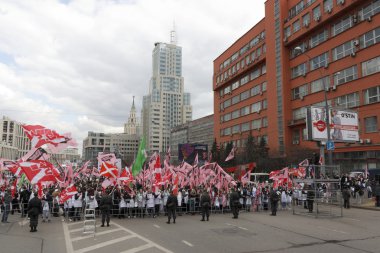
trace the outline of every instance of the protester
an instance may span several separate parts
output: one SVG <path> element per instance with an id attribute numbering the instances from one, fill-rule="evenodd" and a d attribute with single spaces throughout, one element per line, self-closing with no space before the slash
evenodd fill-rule
<path id="1" fill-rule="evenodd" d="M 30 225 L 31 229 L 30 232 L 37 232 L 38 220 L 39 215 L 43 212 L 41 200 L 38 198 L 38 194 L 37 192 L 33 192 L 33 198 L 29 201 L 28 206 L 28 215 L 30 219 Z"/>
<path id="2" fill-rule="evenodd" d="M 110 219 L 110 213 L 112 206 L 112 199 L 109 193 L 105 192 L 104 192 L 102 197 L 100 201 L 100 209 L 102 213 L 102 223 L 101 227 L 104 227 L 105 221 L 107 222 L 107 227 L 109 227 Z"/>
<path id="3" fill-rule="evenodd" d="M 202 217 L 201 221 L 205 221 L 205 215 L 207 219 L 208 222 L 209 220 L 210 213 L 209 209 L 211 200 L 209 195 L 206 190 L 204 190 L 201 196 L 200 200 L 200 204 L 202 212 Z"/>
<path id="4" fill-rule="evenodd" d="M 8 216 L 10 211 L 10 207 L 12 199 L 10 190 L 6 190 L 4 195 L 3 202 L 3 210 L 2 219 L 2 223 L 9 223 L 8 220 Z"/>
<path id="5" fill-rule="evenodd" d="M 176 212 L 177 202 L 177 198 L 174 194 L 173 190 L 172 190 L 167 200 L 166 204 L 166 208 L 168 211 L 168 219 L 167 223 L 170 224 L 171 220 L 171 218 L 173 218 L 173 222 L 175 225 L 176 221 Z"/>
<path id="6" fill-rule="evenodd" d="M 234 188 L 231 193 L 230 196 L 230 204 L 232 211 L 233 217 L 234 219 L 238 219 L 239 212 L 239 208 L 240 204 L 239 199 L 240 198 L 239 193 L 238 193 L 236 188 Z"/>

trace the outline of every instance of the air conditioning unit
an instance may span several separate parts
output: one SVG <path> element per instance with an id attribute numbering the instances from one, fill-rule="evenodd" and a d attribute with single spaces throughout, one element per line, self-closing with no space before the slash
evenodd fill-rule
<path id="1" fill-rule="evenodd" d="M 263 91 L 260 91 L 259 95 L 260 94 L 261 97 L 263 95 Z"/>
<path id="2" fill-rule="evenodd" d="M 285 42 L 287 42 L 288 41 L 288 37 L 286 35 L 283 40 Z"/>
<path id="3" fill-rule="evenodd" d="M 305 71 L 302 75 L 303 77 L 307 77 L 305 76 L 307 75 Z"/>
<path id="4" fill-rule="evenodd" d="M 371 139 L 365 139 L 365 143 L 368 144 L 372 143 L 371 142 Z"/>
<path id="5" fill-rule="evenodd" d="M 258 110 L 257 113 L 260 114 L 261 110 Z"/>
<path id="6" fill-rule="evenodd" d="M 361 138 L 359 141 L 360 144 L 363 144 L 364 142 L 363 138 L 362 140 Z"/>
<path id="7" fill-rule="evenodd" d="M 345 1 L 346 0 L 340 0 L 339 3 L 340 5 L 344 5 Z"/>
<path id="8" fill-rule="evenodd" d="M 367 22 L 371 22 L 372 21 L 372 17 L 371 16 L 367 18 Z"/>
<path id="9" fill-rule="evenodd" d="M 358 22 L 358 18 L 357 14 L 354 14 L 352 17 L 353 23 L 357 23 Z"/>
<path id="10" fill-rule="evenodd" d="M 330 5 L 327 10 L 327 13 L 329 13 L 329 15 L 332 11 L 332 7 Z"/>
<path id="11" fill-rule="evenodd" d="M 308 49 L 308 44 L 306 43 L 305 42 L 304 47 L 305 50 Z"/>
<path id="12" fill-rule="evenodd" d="M 304 27 L 308 28 L 309 26 L 309 22 L 308 21 L 304 23 Z"/>
<path id="13" fill-rule="evenodd" d="M 353 46 L 359 46 L 360 45 L 360 41 L 358 40 L 354 40 L 353 44 L 355 45 Z"/>
<path id="14" fill-rule="evenodd" d="M 327 62 L 324 66 L 325 69 L 327 69 L 329 65 Z"/>
<path id="15" fill-rule="evenodd" d="M 338 88 L 336 87 L 338 86 L 334 85 L 330 88 L 334 91 Z"/>
<path id="16" fill-rule="evenodd" d="M 321 15 L 316 15 L 314 18 L 315 21 L 319 22 L 321 17 L 319 16 Z"/>
<path id="17" fill-rule="evenodd" d="M 354 53 L 353 51 L 351 54 L 351 57 L 355 57 L 356 55 L 355 51 Z"/>
<path id="18" fill-rule="evenodd" d="M 294 125 L 295 124 L 295 120 L 291 120 L 290 122 L 289 120 L 289 125 Z"/>
<path id="19" fill-rule="evenodd" d="M 260 131 L 262 129 L 259 127 L 258 126 L 257 131 Z"/>
<path id="20" fill-rule="evenodd" d="M 304 96 L 302 95 L 300 95 L 300 100 L 304 101 L 302 100 L 304 100 Z"/>
<path id="21" fill-rule="evenodd" d="M 293 144 L 298 145 L 299 143 L 299 141 L 298 140 L 294 140 L 293 143 Z"/>

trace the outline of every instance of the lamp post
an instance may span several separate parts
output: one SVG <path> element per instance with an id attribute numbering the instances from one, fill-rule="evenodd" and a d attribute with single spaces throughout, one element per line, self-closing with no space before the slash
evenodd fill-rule
<path id="1" fill-rule="evenodd" d="M 321 68 L 318 68 L 320 75 L 322 79 L 322 83 L 324 91 L 324 99 L 325 105 L 326 121 L 325 119 L 327 134 L 327 143 L 331 142 L 330 115 L 328 102 L 327 95 L 327 89 L 325 81 Z M 306 56 L 309 60 L 311 63 L 311 58 L 308 54 L 304 53 L 301 47 L 298 46 L 294 48 L 294 54 L 297 55 L 301 53 Z M 328 150 L 328 161 L 327 165 L 331 166 L 332 164 L 332 150 Z M 320 155 L 324 158 L 324 147 L 325 146 L 321 145 Z M 340 72 L 337 72 L 336 75 L 340 74 Z M 323 158 L 323 162 L 325 163 L 324 160 Z"/>

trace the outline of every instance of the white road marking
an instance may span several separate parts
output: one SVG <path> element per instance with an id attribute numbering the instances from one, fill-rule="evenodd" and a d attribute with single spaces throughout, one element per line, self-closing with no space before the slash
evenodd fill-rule
<path id="1" fill-rule="evenodd" d="M 156 224 L 152 225 L 157 228 L 160 228 L 160 226 Z"/>
<path id="2" fill-rule="evenodd" d="M 84 228 L 82 226 L 81 228 L 73 229 L 68 232 L 72 233 L 82 231 L 83 231 Z M 99 224 L 95 226 L 98 227 L 96 228 L 100 227 L 100 224 Z"/>
<path id="3" fill-rule="evenodd" d="M 67 226 L 75 225 L 83 223 L 83 221 L 79 221 L 77 222 L 73 222 L 67 223 Z"/>
<path id="4" fill-rule="evenodd" d="M 347 218 L 345 217 L 343 218 L 355 221 L 361 221 L 359 219 Z"/>
<path id="5" fill-rule="evenodd" d="M 66 248 L 66 252 L 68 253 L 72 253 L 74 252 L 72 244 L 70 240 L 70 233 L 69 233 L 67 224 L 64 222 L 62 223 L 64 232 Z"/>
<path id="6" fill-rule="evenodd" d="M 324 227 L 318 226 L 318 228 L 325 229 L 331 231 L 340 233 L 345 234 L 349 234 L 347 232 L 333 229 L 328 228 Z"/>
<path id="7" fill-rule="evenodd" d="M 101 243 L 77 250 L 73 253 L 82 253 L 90 251 L 103 247 L 111 245 L 122 241 L 130 239 L 136 237 L 133 235 L 130 235 L 126 236 L 111 240 Z"/>
<path id="8" fill-rule="evenodd" d="M 97 236 L 105 234 L 111 233 L 122 230 L 119 228 L 115 228 L 117 229 L 108 230 L 100 232 L 98 232 L 94 235 L 90 235 L 84 236 L 76 237 L 70 240 L 73 242 L 85 239 L 92 238 L 95 236 Z"/>
<path id="9" fill-rule="evenodd" d="M 161 246 L 146 238 L 128 229 L 127 229 L 116 223 L 111 221 L 111 224 L 113 224 L 118 227 L 127 232 L 135 236 L 144 241 L 149 245 L 153 245 L 151 246 L 156 247 L 162 251 L 168 253 L 175 253 Z"/>
<path id="10" fill-rule="evenodd" d="M 30 222 L 26 219 L 24 219 L 24 220 L 19 222 L 19 224 L 20 226 L 24 226 Z"/>
<path id="11" fill-rule="evenodd" d="M 193 243 L 192 245 L 191 243 L 184 240 L 182 240 L 183 243 L 191 247 L 193 247 Z"/>
<path id="12" fill-rule="evenodd" d="M 147 249 L 154 247 L 154 245 L 152 244 L 146 244 L 144 245 L 130 249 L 126 251 L 120 252 L 123 253 L 134 253 Z"/>
<path id="13" fill-rule="evenodd" d="M 229 223 L 224 223 L 229 226 L 233 226 L 233 225 Z"/>
<path id="14" fill-rule="evenodd" d="M 243 230 L 249 230 L 247 228 L 241 227 L 237 227 Z"/>

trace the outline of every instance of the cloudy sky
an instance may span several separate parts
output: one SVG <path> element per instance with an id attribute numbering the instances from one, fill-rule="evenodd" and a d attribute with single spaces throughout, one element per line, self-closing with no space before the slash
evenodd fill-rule
<path id="1" fill-rule="evenodd" d="M 193 120 L 213 113 L 212 80 L 213 62 L 223 51 L 264 17 L 264 0 L 99 0 L 0 0 L 0 114 L 28 124 L 41 124 L 62 133 L 71 132 L 80 145 L 88 131 L 107 132 L 123 132 L 123 123 L 127 120 L 132 101 L 132 96 L 136 96 L 135 101 L 139 113 L 141 109 L 142 97 L 148 93 L 148 86 L 151 75 L 151 59 L 154 42 L 170 42 L 170 32 L 175 22 L 179 46 L 183 49 L 183 74 L 185 81 L 185 90 L 192 94 Z"/>

